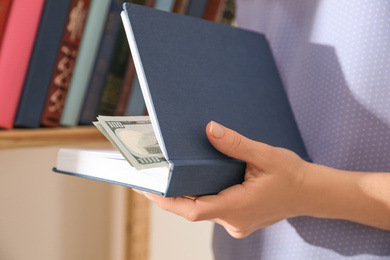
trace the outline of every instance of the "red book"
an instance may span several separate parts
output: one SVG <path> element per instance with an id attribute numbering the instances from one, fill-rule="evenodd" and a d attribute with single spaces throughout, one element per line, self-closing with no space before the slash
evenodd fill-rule
<path id="1" fill-rule="evenodd" d="M 90 0 L 72 0 L 65 28 L 59 48 L 55 65 L 44 108 L 40 123 L 45 126 L 59 126 L 64 104 L 75 63 L 85 25 L 88 11 L 90 4 Z"/>
<path id="2" fill-rule="evenodd" d="M 5 128 L 9 129 L 13 127 L 14 120 L 17 110 L 17 108 L 23 85 L 34 43 L 44 3 L 44 0 L 36 0 L 32 1 L 26 0 L 14 0 L 8 17 L 0 51 L 0 128 Z"/>
<path id="3" fill-rule="evenodd" d="M 175 0 L 174 6 L 173 7 L 172 12 L 180 14 L 185 14 L 189 3 L 189 0 Z"/>
<path id="4" fill-rule="evenodd" d="M 225 8 L 226 0 L 208 0 L 203 17 L 203 19 L 212 21 L 217 22 L 219 22 L 222 18 L 223 12 Z"/>
<path id="5" fill-rule="evenodd" d="M 0 0 L 0 49 L 1 47 L 2 37 L 4 33 L 7 19 L 11 8 L 12 0 Z"/>

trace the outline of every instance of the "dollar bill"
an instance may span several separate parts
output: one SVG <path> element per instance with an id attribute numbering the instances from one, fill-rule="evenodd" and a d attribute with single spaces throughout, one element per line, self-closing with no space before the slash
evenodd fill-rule
<path id="1" fill-rule="evenodd" d="M 122 154 L 132 166 L 139 170 L 163 166 L 167 166 L 168 164 L 159 145 L 151 124 L 151 122 L 147 116 L 140 117 L 122 116 L 111 117 L 107 116 L 99 116 L 94 124 L 105 136 Z"/>

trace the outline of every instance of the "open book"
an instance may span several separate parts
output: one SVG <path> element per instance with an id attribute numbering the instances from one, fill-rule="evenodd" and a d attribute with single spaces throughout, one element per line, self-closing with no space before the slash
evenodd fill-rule
<path id="1" fill-rule="evenodd" d="M 138 170 L 129 164 L 128 162 L 119 151 L 111 150 L 97 150 L 71 149 L 61 148 L 58 153 L 56 169 L 62 172 L 73 175 L 123 185 L 136 188 L 145 189 L 152 192 L 159 193 L 164 193 L 168 184 L 168 180 L 169 172 L 168 167 L 159 167 L 148 169 Z"/>
<path id="2" fill-rule="evenodd" d="M 226 156 L 214 149 L 207 139 L 205 129 L 207 123 L 213 120 L 235 130 L 251 139 L 292 150 L 303 158 L 308 160 L 306 151 L 275 64 L 270 47 L 264 35 L 258 33 L 181 15 L 125 3 L 122 18 L 150 119 L 151 126 L 162 155 L 166 162 L 166 166 L 157 165 L 147 170 L 149 176 L 159 182 L 161 175 L 164 180 L 158 189 L 147 181 L 141 185 L 133 180 L 127 181 L 114 177 L 115 167 L 110 168 L 101 176 L 85 176 L 146 190 L 166 196 L 176 196 L 213 194 L 243 181 L 246 166 L 244 162 Z M 128 173 L 138 177 L 141 173 L 134 168 L 129 168 Z M 58 166 L 56 170 L 65 171 Z M 82 171 L 76 174 L 84 175 Z"/>

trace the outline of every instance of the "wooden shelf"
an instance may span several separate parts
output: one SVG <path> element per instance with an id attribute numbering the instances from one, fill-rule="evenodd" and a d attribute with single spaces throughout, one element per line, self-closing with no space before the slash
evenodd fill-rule
<path id="1" fill-rule="evenodd" d="M 4 149 L 23 148 L 30 147 L 49 146 L 69 144 L 78 144 L 94 142 L 109 142 L 94 126 L 78 126 L 80 127 L 64 128 L 66 127 L 54 128 L 24 129 L 0 130 L 0 149 Z"/>

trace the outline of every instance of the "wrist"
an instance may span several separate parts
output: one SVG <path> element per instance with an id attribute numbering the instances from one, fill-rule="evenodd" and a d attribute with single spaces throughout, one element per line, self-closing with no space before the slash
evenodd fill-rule
<path id="1" fill-rule="evenodd" d="M 299 197 L 300 204 L 298 207 L 298 215 L 302 215 L 323 218 L 335 218 L 342 219 L 347 217 L 344 214 L 345 210 L 349 203 L 353 202 L 353 196 L 356 195 L 356 189 L 349 173 L 347 172 L 308 162 L 304 168 L 302 181 L 300 189 Z"/>
<path id="2" fill-rule="evenodd" d="M 390 230 L 390 192 L 388 188 L 388 184 L 390 180 L 390 175 L 385 173 L 376 173 L 345 171 L 310 163 L 305 167 L 303 182 L 301 187 L 299 211 L 298 215 L 311 216 L 321 218 L 342 219 Z"/>

